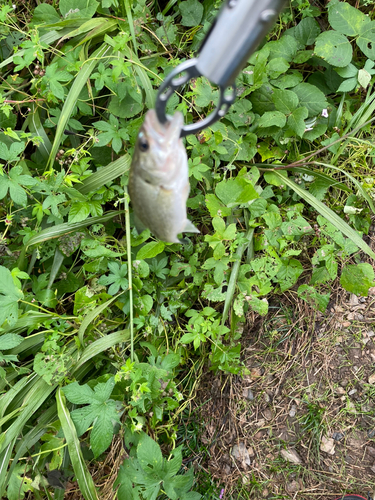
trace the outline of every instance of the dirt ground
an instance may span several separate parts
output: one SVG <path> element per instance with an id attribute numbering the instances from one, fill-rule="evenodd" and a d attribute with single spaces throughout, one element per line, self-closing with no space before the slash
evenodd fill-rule
<path id="1" fill-rule="evenodd" d="M 284 294 L 280 303 L 275 300 L 266 319 L 250 314 L 241 340 L 244 360 L 250 374 L 243 377 L 207 374 L 197 393 L 204 430 L 201 439 L 209 451 L 210 458 L 202 461 L 197 454 L 196 467 L 209 474 L 224 489 L 220 498 L 315 499 L 332 499 L 344 493 L 353 493 L 375 497 L 375 288 L 371 289 L 368 297 L 358 297 L 338 287 L 325 315 L 316 312 L 298 300 L 294 291 Z"/>

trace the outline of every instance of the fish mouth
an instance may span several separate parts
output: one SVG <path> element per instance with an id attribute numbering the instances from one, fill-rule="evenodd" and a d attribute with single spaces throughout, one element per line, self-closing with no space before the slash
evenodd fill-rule
<path id="1" fill-rule="evenodd" d="M 146 134 L 160 144 L 166 144 L 167 146 L 178 141 L 179 140 L 184 121 L 182 113 L 177 111 L 172 117 L 168 116 L 168 121 L 164 124 L 160 123 L 157 117 L 155 109 L 151 109 L 146 114 L 144 123 L 144 127 Z"/>

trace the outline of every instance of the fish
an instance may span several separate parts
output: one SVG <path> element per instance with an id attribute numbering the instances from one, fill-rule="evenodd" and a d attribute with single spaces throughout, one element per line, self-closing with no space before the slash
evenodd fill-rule
<path id="1" fill-rule="evenodd" d="M 160 240 L 172 243 L 181 243 L 177 235 L 183 232 L 199 233 L 199 231 L 187 217 L 187 211 L 186 204 L 190 190 L 187 154 L 180 136 L 183 125 L 183 113 L 177 112 L 164 124 L 160 123 L 153 108 L 146 112 L 144 122 L 139 131 L 129 174 L 128 191 L 135 216 L 146 227 Z"/>

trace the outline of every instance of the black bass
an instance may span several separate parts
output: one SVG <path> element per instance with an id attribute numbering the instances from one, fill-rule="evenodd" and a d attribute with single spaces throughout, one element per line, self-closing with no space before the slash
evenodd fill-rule
<path id="1" fill-rule="evenodd" d="M 148 227 L 154 235 L 162 241 L 176 243 L 180 242 L 177 235 L 183 232 L 199 232 L 187 218 L 186 202 L 189 194 L 190 188 L 188 176 L 188 159 L 180 135 L 183 124 L 183 115 L 178 111 L 166 124 L 162 124 L 158 121 L 155 110 L 151 109 L 146 113 L 144 122 L 139 132 L 130 170 L 128 189 L 134 212 L 136 216 L 144 226 Z"/>

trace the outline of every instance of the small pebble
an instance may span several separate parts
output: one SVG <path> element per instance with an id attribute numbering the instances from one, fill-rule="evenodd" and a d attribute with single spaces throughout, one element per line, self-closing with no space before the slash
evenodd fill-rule
<path id="1" fill-rule="evenodd" d="M 254 400 L 254 394 L 252 390 L 251 389 L 247 389 L 245 388 L 243 392 L 243 397 L 248 400 L 250 401 Z"/>
<path id="2" fill-rule="evenodd" d="M 290 412 L 289 411 L 289 416 L 291 417 L 295 417 L 297 408 L 295 405 L 292 405 Z"/>
<path id="3" fill-rule="evenodd" d="M 351 389 L 348 393 L 349 397 L 350 396 L 356 393 L 357 391 L 357 389 Z"/>
<path id="4" fill-rule="evenodd" d="M 371 430 L 370 429 L 367 433 L 367 434 L 370 439 L 374 437 L 375 435 L 375 429 Z"/>
<path id="5" fill-rule="evenodd" d="M 332 437 L 335 441 L 339 441 L 344 438 L 344 434 L 340 432 L 334 432 L 332 436 Z"/>

